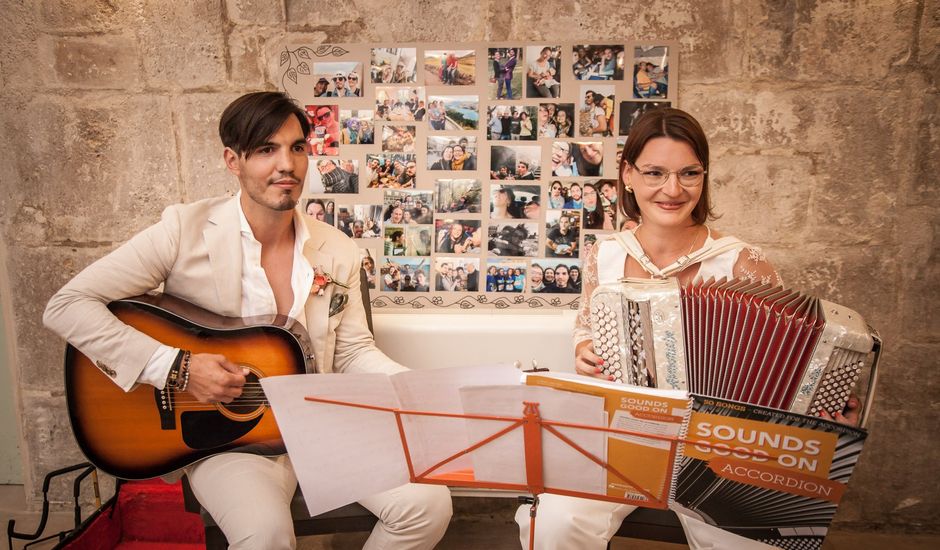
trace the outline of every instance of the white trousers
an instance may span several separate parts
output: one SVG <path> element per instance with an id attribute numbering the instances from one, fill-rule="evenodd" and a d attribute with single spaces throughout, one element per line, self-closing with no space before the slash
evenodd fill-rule
<path id="1" fill-rule="evenodd" d="M 539 496 L 535 527 L 535 550 L 606 550 L 609 541 L 619 528 L 625 517 L 635 510 L 635 506 L 545 493 Z M 530 515 L 530 505 L 522 505 L 517 510 L 515 518 L 520 528 L 520 539 L 523 550 L 529 550 Z"/>
<path id="2" fill-rule="evenodd" d="M 638 507 L 634 506 L 551 494 L 542 494 L 537 511 L 534 548 L 538 550 L 605 550 L 609 541 L 619 528 L 624 519 Z M 672 508 L 681 522 L 690 550 L 773 550 L 771 546 L 726 531 L 697 519 L 696 514 L 674 504 Z M 529 549 L 530 505 L 518 507 L 515 518 L 520 528 L 520 541 L 524 550 Z"/>
<path id="3" fill-rule="evenodd" d="M 293 549 L 296 545 L 289 505 L 297 485 L 296 477 L 288 456 L 267 457 L 242 453 L 225 453 L 204 460 L 186 469 L 194 494 L 225 534 L 231 549 Z M 444 535 L 452 514 L 451 496 L 446 486 L 407 484 L 365 499 L 359 502 L 380 519 L 363 548 L 370 550 L 389 549 L 431 550 Z"/>

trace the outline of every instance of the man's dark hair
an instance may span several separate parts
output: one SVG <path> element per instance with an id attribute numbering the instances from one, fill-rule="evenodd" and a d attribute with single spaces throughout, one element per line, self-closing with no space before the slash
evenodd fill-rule
<path id="1" fill-rule="evenodd" d="M 305 113 L 289 96 L 281 92 L 255 92 L 241 96 L 226 107 L 220 118 L 219 127 L 219 135 L 224 146 L 230 148 L 238 155 L 248 158 L 253 150 L 266 142 L 284 123 L 290 115 L 295 116 L 299 121 L 304 137 L 309 134 L 310 124 Z"/>

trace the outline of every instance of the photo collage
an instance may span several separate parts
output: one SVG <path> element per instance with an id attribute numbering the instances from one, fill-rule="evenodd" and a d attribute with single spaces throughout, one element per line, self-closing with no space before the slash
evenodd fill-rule
<path id="1" fill-rule="evenodd" d="M 635 119 L 646 110 L 676 105 L 677 44 L 665 43 L 557 43 L 469 44 L 445 47 L 433 44 L 408 44 L 392 47 L 365 44 L 297 47 L 279 58 L 285 91 L 301 105 L 310 120 L 310 161 L 300 211 L 345 233 L 358 242 L 373 299 L 385 293 L 425 293 L 439 304 L 453 304 L 467 294 L 480 303 L 492 303 L 505 294 L 510 306 L 524 306 L 538 296 L 539 307 L 571 307 L 581 294 L 583 259 L 599 237 L 622 229 L 627 221 L 619 211 L 617 177 L 622 147 Z"/>

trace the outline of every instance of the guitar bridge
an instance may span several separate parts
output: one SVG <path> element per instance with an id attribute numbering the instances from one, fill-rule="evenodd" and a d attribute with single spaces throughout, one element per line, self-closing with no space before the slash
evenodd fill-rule
<path id="1" fill-rule="evenodd" d="M 174 411 L 173 392 L 166 390 L 160 390 L 154 387 L 154 394 L 157 408 L 159 413 L 162 430 L 176 430 L 176 423 Z"/>

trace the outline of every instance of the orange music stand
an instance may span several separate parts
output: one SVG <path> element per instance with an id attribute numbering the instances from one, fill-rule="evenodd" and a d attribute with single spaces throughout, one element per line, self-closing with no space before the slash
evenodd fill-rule
<path id="1" fill-rule="evenodd" d="M 530 549 L 534 547 L 535 520 L 538 506 L 538 495 L 548 493 L 628 504 L 659 509 L 668 509 L 667 499 L 659 498 L 641 487 L 604 460 L 595 456 L 561 433 L 557 428 L 571 428 L 612 433 L 669 442 L 668 468 L 665 479 L 671 479 L 678 446 L 683 441 L 680 437 L 665 436 L 605 427 L 545 420 L 540 417 L 539 403 L 524 401 L 522 417 L 470 414 L 463 414 L 408 410 L 355 403 L 310 396 L 306 396 L 307 401 L 392 413 L 395 417 L 411 482 L 464 487 L 510 490 L 529 492 L 534 498 L 530 513 Z M 459 451 L 419 473 L 415 472 L 402 419 L 404 415 L 509 422 L 507 427 Z M 542 445 L 543 431 L 546 431 L 635 489 L 645 498 L 613 497 L 604 494 L 575 491 L 544 486 Z M 526 483 L 522 484 L 477 480 L 471 471 L 461 471 L 434 475 L 435 471 L 449 463 L 521 427 L 523 431 Z"/>

